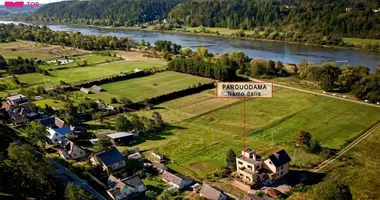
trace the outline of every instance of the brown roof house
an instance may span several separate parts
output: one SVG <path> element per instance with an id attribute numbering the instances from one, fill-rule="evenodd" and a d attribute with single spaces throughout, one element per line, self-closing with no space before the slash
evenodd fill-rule
<path id="1" fill-rule="evenodd" d="M 200 196 L 212 200 L 226 200 L 228 199 L 226 195 L 224 194 L 222 190 L 214 188 L 207 184 L 203 184 L 201 189 L 200 192 Z"/>
<path id="2" fill-rule="evenodd" d="M 107 182 L 108 186 L 112 189 L 107 190 L 107 194 L 114 200 L 129 199 L 134 197 L 145 191 L 146 191 L 146 187 L 139 177 L 140 176 L 136 175 L 123 179 L 119 179 L 112 175 L 110 175 Z"/>
<path id="3" fill-rule="evenodd" d="M 179 189 L 183 189 L 192 184 L 193 182 L 192 180 L 185 176 L 178 174 L 173 174 L 167 171 L 164 171 L 162 177 L 164 181 L 173 186 Z"/>
<path id="4" fill-rule="evenodd" d="M 242 200 L 265 200 L 265 199 L 261 197 L 254 194 L 248 193 L 250 194 L 248 194 L 241 199 Z"/>
<path id="5" fill-rule="evenodd" d="M 105 171 L 115 171 L 123 168 L 127 165 L 126 164 L 125 160 L 122 154 L 114 147 L 107 149 L 107 150 L 92 154 L 90 157 L 90 162 L 95 165 L 101 165 Z"/>
<path id="6" fill-rule="evenodd" d="M 275 180 L 280 178 L 284 176 L 288 173 L 289 169 L 289 164 L 291 160 L 287 153 L 283 150 L 274 153 L 267 158 L 263 158 L 256 154 L 256 152 L 252 149 L 247 149 L 242 151 L 242 156 L 236 158 L 237 172 L 240 178 L 245 182 L 249 184 L 255 183 L 267 180 Z"/>
<path id="7" fill-rule="evenodd" d="M 86 154 L 85 150 L 73 142 L 66 138 L 65 138 L 60 142 L 61 149 L 58 150 L 58 152 L 61 156 L 62 158 L 67 159 L 78 159 L 82 158 L 86 156 Z"/>

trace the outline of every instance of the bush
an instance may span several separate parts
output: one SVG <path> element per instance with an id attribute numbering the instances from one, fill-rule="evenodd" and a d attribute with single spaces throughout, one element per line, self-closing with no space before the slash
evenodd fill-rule
<path id="1" fill-rule="evenodd" d="M 157 193 L 151 190 L 147 190 L 145 193 L 145 196 L 150 199 L 155 199 L 157 195 Z"/>
<path id="2" fill-rule="evenodd" d="M 113 104 L 117 104 L 118 102 L 118 100 L 117 99 L 113 97 L 112 99 L 111 97 L 111 103 Z"/>
<path id="3" fill-rule="evenodd" d="M 322 148 L 319 141 L 315 140 L 312 140 L 309 147 L 307 148 L 307 152 L 311 153 L 316 154 L 321 152 Z"/>

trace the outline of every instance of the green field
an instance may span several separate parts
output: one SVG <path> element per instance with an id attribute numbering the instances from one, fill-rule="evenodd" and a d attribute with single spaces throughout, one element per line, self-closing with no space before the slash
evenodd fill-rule
<path id="1" fill-rule="evenodd" d="M 289 90 L 276 88 L 273 99 L 251 99 L 247 101 L 247 127 L 248 133 L 247 146 L 254 148 L 262 155 L 267 155 L 282 148 L 286 149 L 293 159 L 292 166 L 304 168 L 310 168 L 324 160 L 320 156 L 306 153 L 299 150 L 294 153 L 295 134 L 302 129 L 311 132 L 313 138 L 319 140 L 324 147 L 339 148 L 349 139 L 353 138 L 380 119 L 379 109 L 367 106 Z M 193 118 L 187 118 L 182 116 L 185 120 L 175 123 L 165 132 L 146 138 L 141 144 L 135 145 L 143 149 L 154 149 L 167 156 L 174 161 L 169 166 L 178 171 L 191 176 L 202 179 L 208 174 L 225 165 L 225 152 L 231 148 L 239 153 L 243 147 L 243 104 L 240 100 L 238 103 L 231 103 L 226 106 Z M 181 107 L 168 109 L 168 112 L 174 110 L 178 112 L 200 113 L 205 108 L 199 105 L 192 107 Z M 183 102 L 183 99 L 178 99 L 168 103 L 176 106 L 176 101 Z M 166 116 L 175 117 L 175 115 L 163 114 L 164 121 Z M 160 108 L 157 112 L 163 112 Z"/>
<path id="2" fill-rule="evenodd" d="M 362 45 L 368 43 L 374 44 L 376 43 L 380 44 L 380 40 L 373 39 L 369 39 L 353 38 L 343 38 L 344 43 L 348 43 L 352 44 L 356 46 L 358 45 Z"/>
<path id="3" fill-rule="evenodd" d="M 155 61 L 126 61 L 96 65 L 97 66 L 75 68 L 62 70 L 51 71 L 49 76 L 45 76 L 41 74 L 34 73 L 28 74 L 18 75 L 20 81 L 29 85 L 40 84 L 46 86 L 51 86 L 58 85 L 62 81 L 69 83 L 76 83 L 94 80 L 101 78 L 108 77 L 115 75 L 118 75 L 123 72 L 130 72 L 137 68 L 142 69 L 152 68 L 154 67 L 158 68 L 162 68 L 166 67 L 166 62 L 162 61 Z"/>
<path id="4" fill-rule="evenodd" d="M 85 60 L 87 61 L 87 65 L 93 65 L 107 62 L 107 60 L 120 60 L 120 58 L 108 56 L 103 56 L 92 54 L 86 54 L 88 55 L 77 56 L 73 58 L 79 61 L 77 61 L 64 65 L 56 65 L 52 64 L 40 65 L 39 67 L 46 70 L 53 70 L 55 69 L 64 67 L 68 68 L 77 67 L 77 62 L 82 63 L 84 59 Z"/>
<path id="5" fill-rule="evenodd" d="M 146 77 L 138 78 L 122 81 L 101 85 L 101 87 L 107 91 L 103 92 L 96 92 L 93 94 L 88 95 L 88 97 L 101 99 L 109 103 L 112 97 L 116 97 L 118 99 L 125 97 L 135 102 L 144 100 L 146 98 L 150 98 L 165 94 L 184 89 L 199 83 L 208 83 L 212 81 L 211 79 L 204 78 L 180 73 L 167 71 L 168 72 L 163 72 L 154 74 Z"/>
<path id="6" fill-rule="evenodd" d="M 0 84 L 3 84 L 7 86 L 7 89 L 14 89 L 16 86 L 16 84 L 11 77 L 6 77 L 8 78 L 0 78 Z"/>
<path id="7" fill-rule="evenodd" d="M 345 154 L 342 158 L 335 161 L 325 168 L 323 172 L 328 173 L 324 180 L 334 180 L 349 186 L 354 199 L 378 199 L 380 192 L 378 189 L 380 183 L 376 178 L 380 172 L 380 169 L 377 164 L 380 163 L 380 157 L 377 157 L 375 154 L 380 151 L 380 127 L 376 131 L 356 145 L 356 146 Z M 312 188 L 306 193 L 297 193 L 293 194 L 292 199 L 310 199 L 314 196 Z"/>
<path id="8" fill-rule="evenodd" d="M 58 100 L 48 99 L 44 99 L 42 100 L 34 101 L 33 103 L 42 108 L 45 108 L 45 105 L 47 105 L 57 110 L 59 110 L 64 109 L 65 103 L 65 102 Z"/>

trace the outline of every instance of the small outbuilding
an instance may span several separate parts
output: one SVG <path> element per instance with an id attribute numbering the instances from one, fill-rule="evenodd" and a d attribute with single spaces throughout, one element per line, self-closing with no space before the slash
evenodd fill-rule
<path id="1" fill-rule="evenodd" d="M 105 90 L 99 86 L 95 85 L 94 84 L 91 88 L 96 91 L 99 92 L 101 92 Z"/>
<path id="2" fill-rule="evenodd" d="M 207 184 L 203 184 L 201 189 L 200 192 L 200 196 L 206 198 L 206 199 L 215 200 L 226 200 L 228 199 L 226 195 L 224 194 L 222 190 L 212 187 L 211 186 Z"/>
<path id="3" fill-rule="evenodd" d="M 80 90 L 82 92 L 87 94 L 91 94 L 91 91 L 87 89 L 82 87 Z"/>
<path id="4" fill-rule="evenodd" d="M 137 133 L 123 132 L 118 132 L 120 133 L 116 133 L 107 135 L 107 137 L 111 142 L 112 143 L 116 146 L 123 145 L 131 144 L 135 142 L 135 138 L 139 135 Z"/>

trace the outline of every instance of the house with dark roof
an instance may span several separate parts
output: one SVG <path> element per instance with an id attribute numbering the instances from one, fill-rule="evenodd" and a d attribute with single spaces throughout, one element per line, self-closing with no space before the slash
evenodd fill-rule
<path id="1" fill-rule="evenodd" d="M 8 119 L 10 119 L 14 125 L 22 125 L 30 121 L 38 119 L 40 116 L 38 112 L 30 107 L 29 104 L 20 104 L 14 105 L 7 103 L 3 104 L 2 104 L 1 108 L 2 112 L 2 116 L 8 117 Z"/>
<path id="2" fill-rule="evenodd" d="M 200 191 L 200 196 L 206 198 L 206 199 L 215 200 L 226 200 L 228 199 L 226 195 L 223 192 L 223 191 L 217 188 L 212 187 L 209 185 L 205 183 L 204 183 Z"/>
<path id="3" fill-rule="evenodd" d="M 28 104 L 29 102 L 27 98 L 23 95 L 22 94 L 18 94 L 16 95 L 10 96 L 6 98 L 7 103 L 11 105 L 17 105 Z"/>
<path id="4" fill-rule="evenodd" d="M 123 132 L 117 132 L 119 133 L 108 134 L 107 137 L 110 141 L 110 142 L 116 146 L 123 145 L 131 144 L 135 142 L 135 138 L 139 135 L 137 133 Z"/>
<path id="5" fill-rule="evenodd" d="M 78 145 L 66 138 L 65 138 L 60 142 L 61 149 L 58 150 L 58 152 L 61 156 L 62 158 L 67 159 L 78 159 L 82 158 L 86 156 L 86 154 L 85 150 Z"/>
<path id="6" fill-rule="evenodd" d="M 124 179 L 120 179 L 112 175 L 110 175 L 107 181 L 107 185 L 111 188 L 105 192 L 113 199 L 115 200 L 124 199 L 129 199 L 135 197 L 141 193 L 146 191 L 146 187 L 137 174 L 126 178 Z"/>
<path id="7" fill-rule="evenodd" d="M 192 180 L 185 176 L 180 174 L 174 174 L 167 171 L 164 171 L 162 176 L 163 180 L 172 186 L 173 186 L 179 189 L 183 189 L 192 184 L 193 182 Z"/>
<path id="8" fill-rule="evenodd" d="M 73 135 L 73 133 L 70 128 L 70 125 L 64 121 L 56 117 L 51 117 L 47 118 L 39 120 L 40 123 L 45 126 L 49 134 L 48 136 L 52 143 L 58 143 L 67 135 Z"/>
<path id="9" fill-rule="evenodd" d="M 104 171 L 115 171 L 123 168 L 127 165 L 123 156 L 115 147 L 112 147 L 108 149 L 100 152 L 95 153 L 90 156 L 90 160 L 93 165 L 101 165 Z"/>
<path id="10" fill-rule="evenodd" d="M 287 153 L 283 149 L 273 154 L 266 158 L 262 158 L 262 157 L 256 154 L 255 150 L 251 149 L 246 149 L 242 151 L 242 155 L 236 158 L 237 172 L 238 176 L 240 177 L 243 182 L 250 184 L 260 182 L 266 180 L 275 180 L 280 178 L 284 176 L 288 173 L 289 169 L 289 165 L 291 160 Z"/>
<path id="11" fill-rule="evenodd" d="M 163 173 L 165 171 L 169 169 L 163 164 L 155 161 L 152 161 L 152 167 L 156 169 L 159 173 Z"/>

